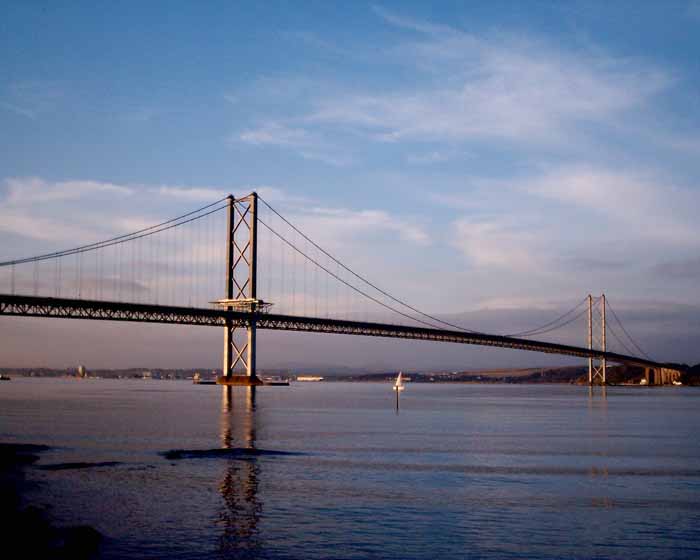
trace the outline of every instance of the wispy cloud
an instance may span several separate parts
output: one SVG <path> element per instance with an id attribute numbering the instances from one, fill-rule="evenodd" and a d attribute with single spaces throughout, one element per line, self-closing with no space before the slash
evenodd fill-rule
<path id="1" fill-rule="evenodd" d="M 76 200 L 87 197 L 92 197 L 106 193 L 113 195 L 127 196 L 135 193 L 133 188 L 105 182 L 79 180 L 51 182 L 35 177 L 29 178 L 11 178 L 4 181 L 6 196 L 4 202 L 8 205 L 15 206 L 23 204 L 71 200 Z"/>
<path id="2" fill-rule="evenodd" d="M 302 147 L 307 146 L 311 143 L 310 134 L 305 130 L 301 128 L 293 128 L 277 122 L 269 122 L 259 127 L 243 131 L 239 135 L 239 139 L 244 142 L 255 145 L 267 145 L 297 147 Z"/>
<path id="3" fill-rule="evenodd" d="M 425 153 L 419 153 L 409 154 L 406 158 L 408 163 L 416 165 L 428 165 L 445 162 L 454 157 L 454 154 L 442 151 L 432 151 Z"/>
<path id="4" fill-rule="evenodd" d="M 396 234 L 402 240 L 421 245 L 428 245 L 431 239 L 424 229 L 414 223 L 391 215 L 387 211 L 377 210 L 353 210 L 334 208 L 326 208 L 316 207 L 309 212 L 314 223 L 312 228 L 330 233 L 336 238 L 369 237 L 378 232 L 386 232 Z"/>
<path id="5" fill-rule="evenodd" d="M 21 237 L 52 244 L 57 242 L 62 243 L 70 243 L 77 245 L 84 242 L 97 240 L 96 229 L 92 225 L 56 219 L 50 216 L 43 216 L 36 213 L 32 214 L 15 209 L 0 208 L 0 230 L 6 234 L 13 234 Z M 3 251 L 3 257 L 7 257 L 7 253 Z M 35 249 L 29 252 L 36 252 Z"/>
<path id="6" fill-rule="evenodd" d="M 475 36 L 439 27 L 417 25 L 413 28 L 426 36 L 422 42 L 405 44 L 396 51 L 406 60 L 424 61 L 430 72 L 441 75 L 441 86 L 433 86 L 430 80 L 408 91 L 376 92 L 324 100 L 308 120 L 315 123 L 331 123 L 363 129 L 373 138 L 385 141 L 418 140 L 462 141 L 472 139 L 504 139 L 510 141 L 553 145 L 574 134 L 580 135 L 579 125 L 586 123 L 605 123 L 641 106 L 671 84 L 671 77 L 661 70 L 638 62 L 577 52 L 567 52 L 536 41 L 520 38 Z"/>
<path id="7" fill-rule="evenodd" d="M 522 34 L 469 33 L 443 25 L 413 19 L 379 8 L 373 10 L 387 24 L 403 32 L 404 39 L 393 46 L 376 49 L 373 64 L 411 76 L 410 88 L 401 85 L 374 87 L 365 83 L 340 86 L 309 87 L 309 80 L 281 79 L 281 85 L 288 93 L 286 105 L 294 109 L 280 115 L 279 103 L 269 112 L 277 116 L 236 134 L 234 140 L 262 148 L 273 147 L 291 150 L 303 157 L 335 165 L 347 165 L 358 160 L 354 151 L 365 149 L 368 143 L 407 144 L 406 162 L 422 166 L 446 161 L 457 148 L 469 151 L 466 145 L 475 142 L 506 142 L 519 148 L 549 154 L 598 145 L 595 138 L 605 127 L 626 126 L 632 116 L 645 112 L 657 95 L 665 92 L 676 82 L 673 73 L 643 60 L 615 56 L 598 49 L 570 49 Z M 296 38 L 319 45 L 320 38 L 303 33 Z M 264 97 L 268 89 L 266 82 L 276 83 L 269 76 L 257 84 Z M 431 150 L 423 153 L 415 147 L 422 143 L 431 143 Z"/>
<path id="8" fill-rule="evenodd" d="M 638 241 L 651 239 L 680 246 L 696 243 L 698 228 L 694 210 L 700 203 L 700 195 L 696 189 L 684 189 L 672 184 L 662 177 L 648 176 L 642 173 L 584 166 L 576 166 L 557 169 L 526 182 L 524 188 L 528 193 L 560 202 L 581 210 L 587 210 L 599 215 L 605 216 L 633 232 L 634 239 Z M 645 227 L 645 224 L 655 224 L 655 227 Z"/>
<path id="9" fill-rule="evenodd" d="M 263 185 L 246 185 L 229 188 L 168 186 L 164 185 L 156 187 L 142 185 L 138 188 L 105 182 L 85 180 L 51 182 L 40 178 L 15 178 L 4 181 L 0 193 L 0 230 L 25 238 L 55 242 L 74 242 L 95 241 L 105 236 L 144 228 L 183 212 L 182 203 L 211 203 L 226 196 L 230 192 L 238 197 L 255 191 L 285 214 L 321 244 L 332 243 L 359 247 L 369 239 L 385 236 L 420 245 L 428 244 L 430 239 L 424 228 L 414 220 L 402 218 L 380 209 L 352 209 L 322 206 L 317 201 L 291 194 L 285 189 Z M 164 214 L 162 199 L 169 199 L 175 202 L 167 206 L 173 214 Z"/>
<path id="10" fill-rule="evenodd" d="M 4 94 L 0 95 L 0 107 L 17 114 L 30 119 L 35 120 L 42 114 L 54 108 L 56 104 L 63 94 L 61 90 L 57 84 L 53 82 L 41 81 L 26 81 L 24 82 L 15 82 L 6 87 Z"/>
<path id="11" fill-rule="evenodd" d="M 4 101 L 0 101 L 0 107 L 22 116 L 26 117 L 33 120 L 36 119 L 37 112 L 27 107 L 16 105 L 12 103 Z"/>
<path id="12" fill-rule="evenodd" d="M 0 199 L 0 230 L 25 238 L 53 242 L 81 242 L 96 239 L 101 233 L 110 232 L 106 211 L 87 211 L 94 206 L 98 208 L 106 201 L 131 197 L 135 192 L 132 188 L 105 182 L 79 180 L 52 182 L 34 177 L 6 179 L 2 184 L 3 195 Z"/>
<path id="13" fill-rule="evenodd" d="M 462 253 L 473 270 L 509 271 L 520 277 L 546 277 L 549 283 L 571 282 L 572 271 L 576 271 L 577 280 L 603 282 L 612 287 L 642 273 L 650 262 L 667 262 L 673 254 L 679 261 L 669 266 L 668 277 L 681 278 L 691 267 L 688 263 L 700 248 L 700 228 L 695 217 L 695 210 L 700 204 L 700 193 L 694 188 L 682 187 L 656 173 L 593 165 L 569 166 L 565 165 L 508 180 L 464 180 L 470 187 L 463 192 L 449 193 L 431 192 L 426 199 L 459 215 L 453 222 L 451 244 Z M 654 272 L 657 276 L 662 268 L 660 264 Z M 648 284 L 636 281 L 635 286 Z"/>
<path id="14" fill-rule="evenodd" d="M 476 268 L 493 268 L 526 272 L 534 270 L 542 258 L 537 246 L 538 239 L 523 226 L 511 223 L 504 219 L 477 220 L 466 218 L 462 218 L 454 222 L 454 246 L 464 254 Z"/>
<path id="15" fill-rule="evenodd" d="M 332 145 L 318 132 L 312 132 L 302 127 L 293 127 L 277 122 L 269 122 L 257 128 L 245 130 L 238 135 L 238 140 L 256 146 L 271 146 L 292 148 L 304 159 L 320 161 L 333 166 L 344 166 L 352 163 L 352 158 L 338 149 L 334 149 Z"/>
<path id="16" fill-rule="evenodd" d="M 307 199 L 299 196 L 291 195 L 285 190 L 273 186 L 265 185 L 239 185 L 227 187 L 193 187 L 171 186 L 162 186 L 155 188 L 149 190 L 161 196 L 172 199 L 206 203 L 212 203 L 231 194 L 235 197 L 241 197 L 249 194 L 255 191 L 265 199 L 274 202 L 284 202 L 294 204 L 308 203 Z"/>
<path id="17" fill-rule="evenodd" d="M 219 189 L 203 187 L 184 187 L 162 186 L 153 190 L 162 196 L 183 200 L 201 202 L 214 202 L 219 199 L 223 198 L 229 194 L 225 189 Z"/>
<path id="18" fill-rule="evenodd" d="M 371 10 L 388 23 L 396 27 L 414 31 L 423 34 L 432 34 L 441 35 L 439 34 L 452 35 L 456 32 L 454 29 L 448 26 L 431 23 L 400 15 L 395 13 L 380 6 L 374 5 Z"/>

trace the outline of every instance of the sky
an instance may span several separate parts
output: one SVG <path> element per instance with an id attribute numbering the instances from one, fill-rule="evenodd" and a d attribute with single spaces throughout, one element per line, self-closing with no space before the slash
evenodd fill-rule
<path id="1" fill-rule="evenodd" d="M 343 261 L 395 295 L 431 313 L 460 318 L 479 329 L 510 333 L 512 325 L 538 325 L 591 294 L 605 293 L 632 334 L 655 359 L 700 363 L 700 224 L 700 56 L 700 0 L 662 2 L 279 2 L 257 3 L 219 2 L 0 2 L 0 260 L 61 249 L 109 237 L 186 212 L 229 194 L 261 193 Z M 81 360 L 95 366 L 219 366 L 221 333 L 182 328 L 6 318 L 0 320 L 0 363 L 13 366 L 72 365 Z M 261 366 L 342 364 L 354 367 L 492 367 L 562 363 L 561 358 L 487 349 L 268 333 L 270 351 L 260 350 Z M 128 353 L 113 341 L 116 331 L 132 344 Z M 583 329 L 570 342 L 586 343 Z"/>

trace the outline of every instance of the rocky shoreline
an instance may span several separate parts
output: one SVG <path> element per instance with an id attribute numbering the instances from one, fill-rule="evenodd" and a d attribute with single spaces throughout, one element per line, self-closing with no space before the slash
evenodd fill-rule
<path id="1" fill-rule="evenodd" d="M 39 454 L 50 448 L 44 445 L 13 443 L 0 443 L 0 520 L 2 524 L 4 537 L 3 548 L 22 553 L 22 557 L 86 560 L 99 557 L 100 545 L 103 536 L 95 529 L 89 526 L 58 527 L 53 524 L 47 511 L 42 507 L 25 503 L 24 495 L 30 484 L 25 478 L 25 470 L 39 460 Z"/>

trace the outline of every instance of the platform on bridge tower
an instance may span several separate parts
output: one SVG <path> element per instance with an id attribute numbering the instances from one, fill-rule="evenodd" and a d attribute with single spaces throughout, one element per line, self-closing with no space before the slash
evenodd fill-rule
<path id="1" fill-rule="evenodd" d="M 228 377 L 224 376 L 217 377 L 217 384 L 231 386 L 261 386 L 265 384 L 260 378 L 256 376 L 240 375 L 233 375 Z"/>

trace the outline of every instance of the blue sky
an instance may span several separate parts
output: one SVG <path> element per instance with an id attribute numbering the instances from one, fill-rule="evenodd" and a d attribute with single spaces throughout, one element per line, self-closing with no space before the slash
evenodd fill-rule
<path id="1" fill-rule="evenodd" d="M 347 262 L 399 295 L 437 313 L 482 313 L 488 310 L 540 313 L 570 307 L 588 293 L 606 293 L 661 358 L 699 361 L 697 324 L 700 233 L 697 216 L 700 200 L 700 1 L 650 2 L 330 3 L 93 3 L 3 2 L 0 8 L 0 231 L 5 257 L 60 248 L 122 232 L 129 226 L 169 217 L 230 192 L 240 195 L 257 188 Z"/>

